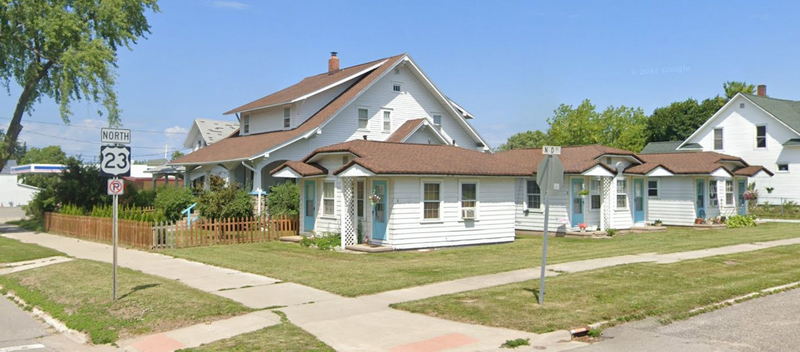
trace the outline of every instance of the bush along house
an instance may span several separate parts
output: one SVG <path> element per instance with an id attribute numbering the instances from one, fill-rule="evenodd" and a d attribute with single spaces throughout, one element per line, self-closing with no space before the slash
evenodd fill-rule
<path id="1" fill-rule="evenodd" d="M 341 233 L 342 246 L 367 243 L 401 249 L 507 242 L 513 241 L 516 230 L 543 231 L 543 200 L 534 176 L 539 164 L 544 158 L 540 149 L 511 150 L 492 154 L 446 145 L 440 145 L 355 140 L 319 148 L 300 160 L 286 162 L 271 171 L 272 177 L 296 179 L 301 186 L 300 231 L 306 233 Z M 564 165 L 565 176 L 562 192 L 551 198 L 551 231 L 569 231 L 584 227 L 591 229 L 628 229 L 659 221 L 667 225 L 693 225 L 697 219 L 746 213 L 744 194 L 749 176 L 772 174 L 762 167 L 749 165 L 740 158 L 712 152 L 678 153 L 640 155 L 624 150 L 596 145 L 563 148 L 559 157 Z"/>
<path id="2" fill-rule="evenodd" d="M 327 71 L 304 79 L 293 85 L 230 110 L 226 114 L 235 115 L 238 122 L 238 129 L 230 135 L 212 144 L 206 142 L 192 152 L 171 162 L 171 165 L 186 166 L 186 183 L 208 185 L 207 179 L 212 175 L 243 185 L 247 190 L 256 193 L 268 192 L 270 187 L 283 181 L 270 175 L 269 171 L 288 160 L 298 160 L 318 148 L 355 139 L 448 145 L 476 151 L 488 151 L 489 147 L 469 123 L 473 116 L 442 93 L 406 53 L 340 69 L 338 54 L 334 52 L 329 58 Z"/>

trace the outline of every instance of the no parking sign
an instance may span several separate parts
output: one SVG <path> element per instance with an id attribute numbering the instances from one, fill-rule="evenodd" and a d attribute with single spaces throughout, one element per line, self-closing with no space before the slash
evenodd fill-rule
<path id="1" fill-rule="evenodd" d="M 110 195 L 120 195 L 124 194 L 124 183 L 122 179 L 119 179 L 115 178 L 113 179 L 109 179 L 107 183 L 107 194 Z"/>

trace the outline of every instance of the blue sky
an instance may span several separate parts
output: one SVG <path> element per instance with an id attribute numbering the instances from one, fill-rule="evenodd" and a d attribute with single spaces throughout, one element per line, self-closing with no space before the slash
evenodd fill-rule
<path id="1" fill-rule="evenodd" d="M 767 84 L 769 96 L 799 100 L 800 26 L 796 25 L 800 4 L 795 2 L 709 1 L 413 1 L 330 1 L 174 0 L 160 2 L 161 12 L 149 15 L 153 32 L 130 50 L 119 51 L 118 90 L 124 126 L 153 132 L 133 132 L 134 156 L 153 159 L 168 144 L 171 151 L 180 147 L 184 131 L 197 117 L 234 119 L 221 113 L 327 69 L 328 52 L 339 51 L 343 67 L 407 51 L 439 87 L 477 116 L 473 125 L 496 147 L 514 132 L 546 128 L 546 119 L 560 103 L 577 104 L 586 97 L 601 108 L 610 105 L 639 106 L 649 113 L 655 108 L 686 97 L 704 98 L 721 93 L 723 81 L 736 80 Z M 45 98 L 27 120 L 50 123 L 26 123 L 22 138 L 34 147 L 60 143 L 70 154 L 96 155 L 99 127 L 105 123 L 90 103 L 74 103 L 71 127 L 59 126 L 57 105 Z M 0 129 L 9 120 L 19 89 L 12 87 L 10 96 L 0 93 Z"/>

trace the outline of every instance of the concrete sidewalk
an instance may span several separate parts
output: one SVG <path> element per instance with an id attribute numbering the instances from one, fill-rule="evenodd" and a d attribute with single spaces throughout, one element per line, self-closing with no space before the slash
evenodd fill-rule
<path id="1" fill-rule="evenodd" d="M 290 321 L 298 325 L 338 351 L 441 351 L 495 351 L 506 339 L 529 338 L 534 348 L 554 351 L 574 348 L 582 343 L 569 341 L 570 337 L 566 330 L 540 335 L 519 331 L 462 323 L 391 309 L 390 304 L 535 279 L 539 277 L 539 268 L 524 269 L 494 274 L 477 276 L 352 298 L 348 298 L 294 283 L 282 283 L 276 279 L 208 265 L 137 250 L 119 249 L 120 265 L 147 273 L 177 280 L 203 291 L 225 297 L 255 308 L 282 306 Z M 578 272 L 620 265 L 646 262 L 667 263 L 712 256 L 746 252 L 779 246 L 800 244 L 800 238 L 736 245 L 676 253 L 660 254 L 649 253 L 602 258 L 549 265 L 548 277 L 564 272 Z M 3 236 L 56 249 L 74 257 L 111 262 L 111 246 L 43 233 L 10 233 Z"/>

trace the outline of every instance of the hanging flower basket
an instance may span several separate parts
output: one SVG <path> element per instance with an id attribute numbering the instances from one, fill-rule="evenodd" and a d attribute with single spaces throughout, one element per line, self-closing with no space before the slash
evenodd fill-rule
<path id="1" fill-rule="evenodd" d="M 369 200 L 373 205 L 378 203 L 381 202 L 381 196 L 377 194 L 371 194 L 373 195 L 369 196 Z"/>
<path id="2" fill-rule="evenodd" d="M 758 196 L 757 192 L 748 190 L 743 193 L 743 198 L 746 200 L 754 200 L 758 198 Z"/>

